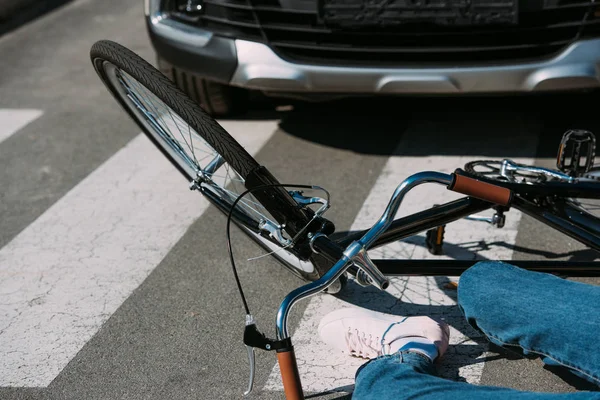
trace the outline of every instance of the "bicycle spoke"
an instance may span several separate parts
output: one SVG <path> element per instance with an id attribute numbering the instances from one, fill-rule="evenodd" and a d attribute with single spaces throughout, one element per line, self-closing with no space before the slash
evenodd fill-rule
<path id="1" fill-rule="evenodd" d="M 137 82 L 133 84 L 138 88 L 139 92 L 138 92 L 149 106 L 153 109 L 155 113 L 155 117 L 159 118 L 167 128 L 169 125 L 162 117 L 165 113 L 164 111 L 168 113 L 175 126 L 184 140 L 185 143 L 192 153 L 192 155 L 194 160 L 198 165 L 198 161 L 196 157 L 193 149 L 187 141 L 186 141 L 184 136 L 176 122 L 170 110 L 163 106 L 159 105 L 157 106 L 156 103 L 149 98 L 150 93 L 143 87 Z M 171 139 L 179 143 L 179 140 L 175 139 L 171 134 Z M 160 107 L 165 111 L 160 110 L 156 107 Z M 130 82 L 132 81 L 128 78 L 125 78 Z"/>
<path id="2" fill-rule="evenodd" d="M 128 94 L 146 116 L 153 119 L 155 124 L 160 126 L 161 135 L 165 141 L 170 142 L 185 159 L 188 152 L 192 155 L 189 159 L 196 169 L 202 171 L 202 164 L 209 166 L 211 161 L 218 160 L 216 164 L 212 165 L 206 174 L 217 184 L 223 185 L 222 189 L 233 199 L 237 198 L 241 192 L 245 191 L 244 180 L 223 161 L 218 158 L 218 154 L 178 115 L 174 113 L 152 93 L 142 85 L 123 71 L 119 71 L 118 76 L 120 82 Z M 239 201 L 239 206 L 265 220 L 272 219 L 265 215 L 266 211 L 262 205 L 255 200 L 250 193 L 246 198 Z M 224 175 L 215 173 L 224 164 Z M 196 144 L 201 141 L 202 147 Z"/>

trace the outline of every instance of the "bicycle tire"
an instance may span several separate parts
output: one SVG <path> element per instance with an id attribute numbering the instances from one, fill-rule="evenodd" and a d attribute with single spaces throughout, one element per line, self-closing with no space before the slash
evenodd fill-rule
<path id="1" fill-rule="evenodd" d="M 162 73 L 134 52 L 119 44 L 108 40 L 100 40 L 91 46 L 90 57 L 93 65 L 98 75 L 109 91 L 121 106 L 136 123 L 150 140 L 175 167 L 190 181 L 197 177 L 178 161 L 148 128 L 148 124 L 140 120 L 141 117 L 132 110 L 132 105 L 127 102 L 107 73 L 106 65 L 112 65 L 129 75 L 171 109 L 203 139 L 244 179 L 260 165 L 228 132 Z M 316 264 L 311 260 L 301 261 L 296 255 L 286 251 L 285 258 L 281 253 L 272 255 L 298 276 L 306 280 L 311 281 L 320 278 Z M 255 242 L 268 251 L 272 251 L 274 245 L 283 247 L 272 240 L 268 240 L 247 226 L 238 222 L 238 226 Z M 307 268 L 301 268 L 300 262 L 312 264 L 313 272 L 307 272 Z M 291 254 L 295 259 L 290 258 Z"/>
<path id="2" fill-rule="evenodd" d="M 97 73 L 116 99 L 121 105 L 140 126 L 144 132 L 175 166 L 190 180 L 196 178 L 185 173 L 177 162 L 156 140 L 152 134 L 148 133 L 146 127 L 141 125 L 113 86 L 109 85 L 105 70 L 99 65 L 99 61 L 108 61 L 126 72 L 137 80 L 161 100 L 170 107 L 205 139 L 207 143 L 211 146 L 245 179 L 251 171 L 259 167 L 258 163 L 218 122 L 201 109 L 196 102 L 192 100 L 178 88 L 164 75 L 140 56 L 120 44 L 107 40 L 100 40 L 93 45 L 90 51 L 90 56 Z"/>

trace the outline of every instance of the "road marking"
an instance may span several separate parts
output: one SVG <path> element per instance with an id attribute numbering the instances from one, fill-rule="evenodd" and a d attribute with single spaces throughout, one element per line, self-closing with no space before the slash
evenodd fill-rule
<path id="1" fill-rule="evenodd" d="M 160 262 L 209 204 L 198 193 L 190 192 L 181 176 L 144 135 L 139 135 L 81 182 L 0 251 L 0 348 L 4 349 L 0 362 L 0 386 L 27 387 L 45 387 L 53 380 L 74 356 Z M 222 123 L 251 154 L 256 153 L 276 130 L 277 124 L 272 121 L 241 122 L 227 121 Z"/>
<path id="2" fill-rule="evenodd" d="M 42 115 L 44 111 L 32 109 L 0 109 L 0 143 L 5 140 L 25 126 Z"/>
<path id="3" fill-rule="evenodd" d="M 322 317 L 335 309 L 355 306 L 398 315 L 426 315 L 444 318 L 451 326 L 451 345 L 439 369 L 440 376 L 452 379 L 461 378 L 474 385 L 480 382 L 486 348 L 475 341 L 480 335 L 467 324 L 456 304 L 456 291 L 447 289 L 445 285 L 452 280 L 457 281 L 459 277 L 395 277 L 385 294 L 373 288 L 363 288 L 351 281 L 341 298 L 320 294 L 311 298 L 298 327 L 292 336 L 304 390 L 308 392 L 340 391 L 347 392 L 352 390 L 356 371 L 365 361 L 335 352 L 321 341 L 318 334 L 318 326 Z M 501 230 L 484 223 L 464 220 L 454 222 L 446 227 L 444 256 L 433 256 L 426 250 L 424 234 L 368 252 L 373 258 L 386 259 L 510 259 L 521 215 L 517 210 L 511 210 L 507 215 L 506 226 Z M 380 217 L 397 185 L 405 178 L 414 173 L 427 170 L 450 173 L 469 161 L 489 157 L 467 156 L 438 156 L 420 157 L 394 156 L 390 157 L 352 225 L 351 230 L 369 228 Z M 428 184 L 417 187 L 407 195 L 399 211 L 398 216 L 406 215 L 461 197 L 439 185 Z M 279 391 L 283 390 L 279 369 L 277 364 L 273 369 L 263 389 Z M 521 144 L 526 152 L 535 153 L 536 140 L 524 140 Z M 531 163 L 531 158 L 513 158 L 516 162 Z M 422 141 L 425 134 L 420 129 L 414 129 Z M 412 137 L 401 140 L 400 146 Z"/>

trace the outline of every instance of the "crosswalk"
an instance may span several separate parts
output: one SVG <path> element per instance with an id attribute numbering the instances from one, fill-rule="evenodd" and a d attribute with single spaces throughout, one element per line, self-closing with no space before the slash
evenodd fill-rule
<path id="1" fill-rule="evenodd" d="M 9 243 L 0 250 L 0 295 L 4 300 L 0 306 L 3 326 L 0 330 L 0 348 L 10 349 L 0 361 L 0 386 L 33 387 L 46 387 L 124 301 L 141 283 L 191 225 L 208 207 L 209 203 L 190 191 L 179 174 L 141 133 L 75 187 Z M 250 122 L 240 131 L 239 125 L 223 124 L 250 153 L 256 153 L 275 131 L 274 122 Z M 16 114 L 23 122 L 29 113 Z"/>
<path id="2" fill-rule="evenodd" d="M 44 113 L 40 110 L 32 109 L 0 109 L 0 144 L 22 128 L 41 116 Z"/>
<path id="3" fill-rule="evenodd" d="M 144 281 L 208 208 L 208 203 L 189 190 L 179 174 L 141 133 L 134 138 L 75 186 L 0 250 L 0 348 L 5 350 L 0 360 L 0 387 L 44 388 L 49 386 L 108 320 Z M 385 294 L 350 283 L 343 296 L 318 295 L 311 298 L 293 335 L 303 386 L 307 392 L 351 391 L 355 372 L 363 361 L 335 353 L 320 341 L 316 332 L 320 317 L 339 307 L 358 306 L 400 315 L 433 315 L 446 319 L 452 327 L 451 348 L 440 367 L 442 376 L 478 384 L 481 379 L 487 350 L 476 333 L 463 320 L 456 302 L 456 293 L 445 284 L 459 277 L 396 277 Z M 503 229 L 472 221 L 459 221 L 449 226 L 446 235 L 446 252 L 442 257 L 428 254 L 422 234 L 370 252 L 376 258 L 510 259 L 519 228 L 521 214 L 512 210 Z M 439 132 L 416 120 L 389 156 L 351 224 L 350 230 L 367 228 L 379 217 L 396 186 L 403 177 L 424 170 L 450 172 L 470 160 L 487 156 L 471 152 L 468 157 L 456 154 L 412 156 L 403 155 L 403 149 L 422 142 L 435 141 Z M 222 125 L 253 155 L 282 134 L 275 120 L 222 121 Z M 441 186 L 424 185 L 410 192 L 398 214 L 405 215 L 459 197 Z M 41 110 L 0 110 L 0 143 L 43 115 Z M 263 385 L 263 391 L 279 393 L 282 389 L 279 371 L 275 364 Z M 521 154 L 535 154 L 537 139 L 521 141 Z M 535 160 L 530 157 L 514 157 L 517 162 L 530 163 Z M 479 248 L 482 241 L 501 244 Z M 491 138 L 490 147 L 504 138 Z M 292 157 L 293 149 L 280 157 Z"/>

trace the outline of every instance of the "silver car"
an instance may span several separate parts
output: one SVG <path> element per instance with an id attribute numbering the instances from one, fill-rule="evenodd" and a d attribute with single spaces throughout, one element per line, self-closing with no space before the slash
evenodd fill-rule
<path id="1" fill-rule="evenodd" d="M 161 70 L 213 115 L 225 115 L 244 110 L 248 89 L 258 90 L 270 96 L 323 99 L 350 95 L 439 94 L 451 95 L 531 92 L 592 89 L 600 86 L 600 3 L 589 0 L 265 0 L 144 0 L 148 30 Z"/>

